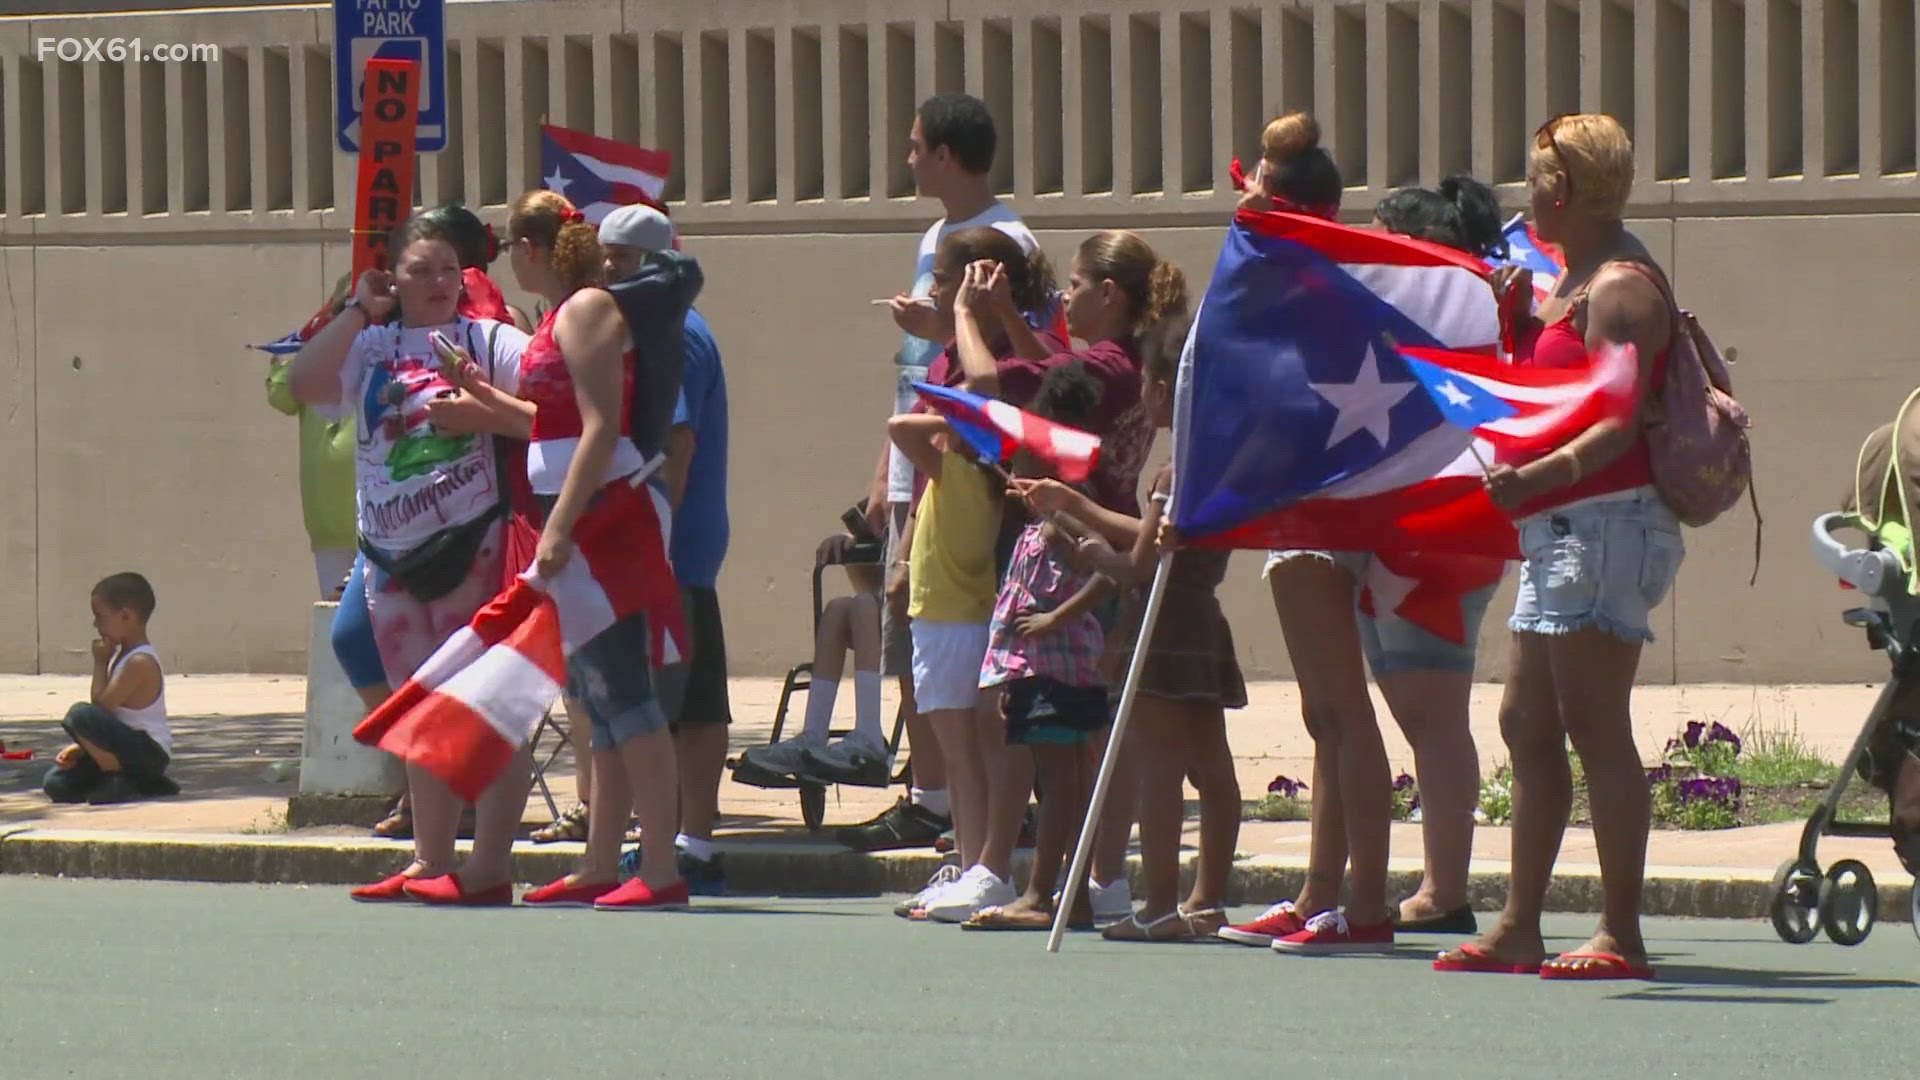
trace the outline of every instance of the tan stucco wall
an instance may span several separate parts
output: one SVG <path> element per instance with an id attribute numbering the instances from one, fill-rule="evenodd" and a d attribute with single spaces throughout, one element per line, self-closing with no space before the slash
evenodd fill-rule
<path id="1" fill-rule="evenodd" d="M 904 195 L 900 157 L 914 102 L 939 89 L 981 93 L 1001 118 L 1004 155 L 994 181 L 1039 230 L 1059 265 L 1090 228 L 1134 226 L 1204 283 L 1232 195 L 1224 166 L 1281 106 L 1320 115 L 1358 216 L 1391 188 L 1470 168 L 1517 206 L 1523 141 L 1542 118 L 1577 107 L 1629 117 L 1639 153 L 1630 215 L 1720 343 L 1739 349 L 1738 391 L 1754 413 L 1759 492 L 1768 522 L 1760 584 L 1747 587 L 1752 526 L 1744 509 L 1689 539 L 1690 554 L 1642 671 L 1648 681 L 1867 679 L 1885 668 L 1836 617 L 1845 600 L 1807 558 L 1806 524 L 1845 484 L 1858 443 L 1920 379 L 1912 326 L 1920 220 L 1912 5 L 1838 3 L 1426 3 L 1002 0 L 507 0 L 449 5 L 449 50 L 457 59 L 453 148 L 421 163 L 423 199 L 462 198 L 498 225 L 504 199 L 537 181 L 539 118 L 668 149 L 676 156 L 666 196 L 709 276 L 702 303 L 726 355 L 733 406 L 733 548 L 721 586 L 736 671 L 774 673 L 806 656 L 810 552 L 866 485 L 890 394 L 894 328 L 868 301 L 906 285 L 917 234 L 938 211 Z M 324 5 L 0 21 L 0 641 L 0 670 L 78 671 L 87 653 L 86 587 L 113 569 L 143 569 L 160 590 L 159 643 L 176 671 L 301 671 L 312 578 L 298 506 L 294 425 L 263 402 L 264 358 L 242 350 L 297 325 L 344 267 L 354 161 L 331 148 L 331 21 Z M 150 69 L 37 61 L 36 41 L 66 34 L 219 45 L 219 62 Z M 1238 561 L 1224 597 L 1250 673 L 1287 673 L 1256 557 Z M 1489 617 L 1482 671 L 1499 675 L 1511 580 Z"/>

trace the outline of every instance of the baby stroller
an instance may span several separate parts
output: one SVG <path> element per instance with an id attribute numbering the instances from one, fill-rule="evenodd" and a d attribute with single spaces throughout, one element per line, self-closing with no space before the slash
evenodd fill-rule
<path id="1" fill-rule="evenodd" d="M 1869 647 L 1886 652 L 1892 672 L 1832 786 L 1803 829 L 1798 852 L 1776 871 L 1770 915 L 1775 930 L 1784 941 L 1801 945 L 1823 930 L 1835 944 L 1856 945 L 1869 935 L 1878 911 L 1878 892 L 1868 867 L 1855 860 L 1842 860 L 1821 873 L 1815 849 L 1821 836 L 1889 837 L 1908 871 L 1920 870 L 1920 654 L 1920 593 L 1911 510 L 1920 504 L 1920 390 L 1908 398 L 1895 422 L 1876 430 L 1864 443 L 1856 467 L 1855 485 L 1840 512 L 1821 515 L 1813 525 L 1813 549 L 1824 567 L 1865 598 L 1866 605 L 1845 612 L 1844 622 L 1865 630 Z M 1889 825 L 1836 821 L 1836 810 L 1847 786 L 1856 776 L 1889 795 Z M 1920 886 L 1915 886 L 1909 899 L 1915 932 L 1920 935 Z M 1865 546 L 1849 545 L 1834 534 L 1851 531 L 1865 536 Z"/>
<path id="2" fill-rule="evenodd" d="M 797 788 L 804 822 L 809 832 L 819 833 L 824 823 L 828 782 L 803 774 L 779 774 L 756 764 L 742 755 L 728 760 L 734 781 L 763 789 Z M 883 544 L 866 529 L 862 504 L 848 511 L 842 519 L 854 537 L 837 560 L 817 559 L 811 575 L 813 631 L 817 635 L 825 608 L 822 584 L 823 575 L 834 566 L 864 566 L 881 567 L 884 560 Z M 813 666 L 810 659 L 791 668 L 785 677 L 768 746 L 781 743 L 788 712 L 796 695 L 811 691 Z M 903 717 L 897 716 L 887 744 L 887 761 L 896 760 L 904 728 Z M 886 786 L 903 781 L 903 775 L 890 776 L 870 786 Z M 828 733 L 830 738 L 845 736 L 849 731 L 835 728 Z M 856 779 L 836 782 L 863 783 Z"/>

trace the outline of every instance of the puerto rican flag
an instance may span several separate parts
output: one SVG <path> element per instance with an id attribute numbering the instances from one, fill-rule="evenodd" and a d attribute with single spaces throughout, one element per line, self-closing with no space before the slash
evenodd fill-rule
<path id="1" fill-rule="evenodd" d="M 1507 250 L 1505 256 L 1488 260 L 1491 267 L 1511 265 L 1532 271 L 1536 307 L 1551 295 L 1565 269 L 1564 256 L 1558 247 L 1541 240 L 1523 214 L 1516 214 L 1503 229 Z"/>
<path id="2" fill-rule="evenodd" d="M 640 202 L 665 210 L 661 199 L 672 164 L 671 153 L 626 144 L 584 132 L 542 124 L 542 186 L 567 198 L 589 222 L 598 225 L 614 208 Z"/>
<path id="3" fill-rule="evenodd" d="M 1175 525 L 1193 543 L 1217 548 L 1295 548 L 1518 558 L 1515 528 L 1485 493 L 1473 434 L 1449 422 L 1410 370 L 1401 348 L 1421 348 L 1432 363 L 1467 349 L 1484 356 L 1499 338 L 1499 319 L 1483 262 L 1449 247 L 1301 215 L 1241 210 L 1231 227 L 1181 361 L 1174 420 Z"/>
<path id="4" fill-rule="evenodd" d="M 1611 344 L 1594 356 L 1588 367 L 1573 369 L 1517 367 L 1476 357 L 1445 354 L 1418 348 L 1405 348 L 1402 358 L 1450 423 L 1480 435 L 1502 452 L 1503 458 L 1535 455 L 1557 448 L 1598 421 L 1629 415 L 1634 407 L 1638 369 L 1635 348 Z"/>
<path id="5" fill-rule="evenodd" d="M 1056 470 L 1059 480 L 1071 484 L 1085 482 L 1096 464 L 1102 440 L 1087 432 L 1047 420 L 1005 402 L 961 390 L 920 382 L 913 386 L 927 406 L 944 416 L 948 422 L 984 459 L 1001 464 L 1022 448 L 1028 450 Z"/>
<path id="6" fill-rule="evenodd" d="M 686 639 L 679 590 L 668 560 L 669 513 L 664 494 L 644 481 L 609 485 L 575 529 L 576 553 L 553 581 L 542 580 L 530 569 L 441 646 L 394 694 L 355 729 L 355 738 L 428 769 L 469 802 L 479 797 L 531 735 L 567 683 L 567 660 L 575 651 L 605 635 L 641 634 L 628 655 L 657 669 L 682 660 Z"/>

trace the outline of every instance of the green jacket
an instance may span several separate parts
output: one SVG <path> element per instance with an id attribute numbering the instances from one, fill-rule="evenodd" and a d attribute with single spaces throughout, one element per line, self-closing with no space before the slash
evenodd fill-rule
<path id="1" fill-rule="evenodd" d="M 300 419 L 300 480 L 305 525 L 312 549 L 351 548 L 357 545 L 355 447 L 356 433 L 352 413 L 336 423 L 294 400 L 289 384 L 291 357 L 273 359 L 266 382 L 268 404 L 280 412 Z"/>

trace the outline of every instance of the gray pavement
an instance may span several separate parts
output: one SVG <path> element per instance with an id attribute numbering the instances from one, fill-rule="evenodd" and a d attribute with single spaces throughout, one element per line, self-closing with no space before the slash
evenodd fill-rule
<path id="1" fill-rule="evenodd" d="M 1426 962 L 1443 938 L 1409 938 L 1394 957 L 1304 959 L 1227 946 L 1115 945 L 1077 934 L 1053 957 L 1037 935 L 971 934 L 889 918 L 884 900 L 709 902 L 695 915 L 618 916 L 582 911 L 451 911 L 351 905 L 337 889 L 0 878 L 0 912 L 5 912 L 8 1006 L 0 1011 L 0 1073 L 8 1076 L 279 1077 L 586 1077 L 615 1075 L 790 1078 L 1388 1076 L 1744 1076 L 1833 1071 L 1862 1076 L 1908 1075 L 1919 946 L 1902 925 L 1884 925 L 1861 947 L 1780 945 L 1763 923 L 1654 920 L 1649 925 L 1660 982 L 1569 985 L 1518 977 L 1432 974 Z M 1592 928 L 1589 917 L 1554 916 L 1548 924 L 1556 946 L 1574 945 Z"/>

